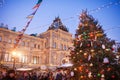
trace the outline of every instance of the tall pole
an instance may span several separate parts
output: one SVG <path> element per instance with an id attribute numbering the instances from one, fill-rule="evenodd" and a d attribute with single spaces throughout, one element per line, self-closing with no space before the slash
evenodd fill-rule
<path id="1" fill-rule="evenodd" d="M 15 61 L 16 63 L 15 57 L 13 57 L 13 68 L 15 71 Z"/>

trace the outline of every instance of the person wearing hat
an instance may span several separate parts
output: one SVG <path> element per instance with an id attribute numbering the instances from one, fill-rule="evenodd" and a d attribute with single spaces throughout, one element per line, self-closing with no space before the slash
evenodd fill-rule
<path id="1" fill-rule="evenodd" d="M 1 80 L 16 80 L 15 75 L 15 70 L 8 70 L 7 75 L 6 77 Z"/>

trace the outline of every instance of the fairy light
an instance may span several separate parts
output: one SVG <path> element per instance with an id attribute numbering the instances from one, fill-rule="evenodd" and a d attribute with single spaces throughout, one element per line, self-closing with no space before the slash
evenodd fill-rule
<path id="1" fill-rule="evenodd" d="M 110 6 L 117 5 L 119 5 L 120 3 L 120 1 L 116 1 L 118 2 L 109 2 L 108 4 L 102 5 L 99 7 L 95 9 L 90 10 L 87 12 L 92 13 L 97 12 L 101 10 L 106 8 L 110 8 Z M 73 19 L 77 16 L 78 17 L 80 15 L 77 14 L 76 16 L 72 16 L 64 19 L 62 20 L 65 21 Z M 46 27 L 50 25 L 50 23 L 48 24 L 46 24 L 42 26 L 39 26 L 39 28 L 41 28 Z M 38 27 L 34 28 L 36 27 L 30 29 L 33 29 L 31 30 L 38 29 Z M 120 28 L 119 26 L 118 28 Z M 112 29 L 112 28 L 111 27 L 111 29 Z"/>

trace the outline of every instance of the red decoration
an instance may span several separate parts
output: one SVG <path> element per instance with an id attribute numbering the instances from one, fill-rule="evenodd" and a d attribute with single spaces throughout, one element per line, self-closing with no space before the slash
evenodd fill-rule
<path id="1" fill-rule="evenodd" d="M 112 68 L 108 68 L 107 71 L 110 71 L 111 69 Z"/>
<path id="2" fill-rule="evenodd" d="M 81 66 L 78 68 L 80 72 L 81 70 L 82 72 L 82 66 Z"/>
<path id="3" fill-rule="evenodd" d="M 112 78 L 115 78 L 115 75 L 112 75 Z"/>
<path id="4" fill-rule="evenodd" d="M 90 47 L 90 44 L 87 44 L 88 47 Z"/>
<path id="5" fill-rule="evenodd" d="M 114 51 L 114 48 L 111 48 L 112 51 Z"/>

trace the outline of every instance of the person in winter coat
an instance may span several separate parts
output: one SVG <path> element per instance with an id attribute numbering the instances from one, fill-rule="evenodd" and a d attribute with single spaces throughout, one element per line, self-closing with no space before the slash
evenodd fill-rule
<path id="1" fill-rule="evenodd" d="M 7 74 L 8 75 L 1 80 L 16 80 L 15 75 L 15 71 L 13 70 L 8 70 Z"/>

